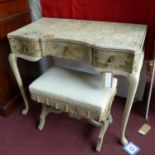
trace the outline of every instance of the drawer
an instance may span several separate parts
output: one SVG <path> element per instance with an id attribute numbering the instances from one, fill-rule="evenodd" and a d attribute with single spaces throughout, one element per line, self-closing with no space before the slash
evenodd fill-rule
<path id="1" fill-rule="evenodd" d="M 29 7 L 28 0 L 0 0 L 0 18 L 2 18 L 15 14 L 19 13 L 28 9 L 29 9 Z"/>
<path id="2" fill-rule="evenodd" d="M 74 60 L 86 62 L 86 63 L 91 64 L 92 62 L 92 48 L 84 44 L 76 43 L 61 41 L 55 41 L 51 40 L 53 41 L 42 41 L 42 46 L 43 56 L 51 55 L 57 57 L 61 58 Z"/>
<path id="3" fill-rule="evenodd" d="M 30 56 L 41 56 L 41 50 L 40 45 L 38 41 L 34 41 L 26 39 L 18 38 L 9 38 L 9 40 L 12 52 L 15 53 L 24 54 Z"/>
<path id="4" fill-rule="evenodd" d="M 120 71 L 127 72 L 131 73 L 132 71 L 134 60 L 134 55 L 130 53 L 127 51 L 112 50 L 110 49 L 96 50 L 96 48 L 93 52 L 93 65 L 97 67 L 98 68 L 102 68 L 109 67 L 110 70 Z"/>
<path id="5" fill-rule="evenodd" d="M 6 37 L 6 34 L 23 26 L 31 22 L 31 20 L 29 10 L 26 11 L 18 15 L 2 20 L 0 20 L 0 38 Z"/>

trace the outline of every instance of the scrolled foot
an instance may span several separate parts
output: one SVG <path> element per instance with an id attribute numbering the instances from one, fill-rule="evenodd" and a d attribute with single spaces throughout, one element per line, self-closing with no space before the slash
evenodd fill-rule
<path id="1" fill-rule="evenodd" d="M 102 144 L 102 140 L 103 141 L 100 137 L 98 140 L 98 142 L 96 147 L 96 151 L 99 152 L 100 152 Z"/>
<path id="2" fill-rule="evenodd" d="M 27 115 L 28 111 L 28 108 L 24 108 L 26 109 L 22 110 L 22 114 L 25 115 Z"/>
<path id="3" fill-rule="evenodd" d="M 38 126 L 38 129 L 41 130 L 43 129 L 45 123 L 45 119 L 41 118 L 40 117 L 40 122 Z"/>
<path id="4" fill-rule="evenodd" d="M 125 146 L 126 145 L 128 144 L 128 140 L 126 138 L 122 138 L 121 140 L 121 144 Z"/>
<path id="5" fill-rule="evenodd" d="M 43 125 L 41 125 L 39 124 L 38 128 L 40 131 L 43 130 Z"/>

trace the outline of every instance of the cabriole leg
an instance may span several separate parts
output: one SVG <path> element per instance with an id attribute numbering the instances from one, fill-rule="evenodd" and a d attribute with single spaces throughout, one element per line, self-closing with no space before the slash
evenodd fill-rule
<path id="1" fill-rule="evenodd" d="M 129 84 L 128 94 L 126 103 L 125 108 L 123 115 L 122 125 L 121 130 L 121 141 L 122 145 L 126 145 L 128 142 L 128 141 L 125 136 L 126 129 L 129 117 L 133 103 L 134 99 L 137 89 L 139 81 L 140 73 L 142 67 L 144 56 L 144 54 L 142 54 L 141 57 L 139 64 L 138 68 L 137 66 L 137 70 L 135 73 L 134 71 L 130 74 L 128 78 Z"/>
<path id="2" fill-rule="evenodd" d="M 48 109 L 50 108 L 46 106 L 47 105 L 42 104 L 42 111 L 40 117 L 40 122 L 38 128 L 40 130 L 42 130 L 44 126 L 46 117 L 48 114 L 48 113 L 52 112 Z"/>
<path id="3" fill-rule="evenodd" d="M 126 128 L 130 113 L 134 99 L 138 84 L 139 80 L 139 78 L 138 74 L 134 73 L 135 74 L 131 74 L 129 78 L 129 84 L 128 95 L 126 104 L 123 116 L 122 125 L 121 141 L 122 144 L 125 145 L 128 143 L 127 138 L 126 140 L 125 134 Z"/>
<path id="4" fill-rule="evenodd" d="M 28 113 L 29 107 L 28 102 L 25 91 L 23 85 L 23 84 L 19 71 L 17 63 L 17 59 L 20 58 L 24 59 L 25 60 L 35 62 L 41 59 L 41 56 L 31 57 L 33 56 L 28 56 L 23 54 L 15 53 L 10 53 L 9 56 L 9 61 L 13 72 L 15 77 L 20 90 L 20 92 L 23 98 L 24 102 L 24 106 L 25 106 L 24 110 L 22 110 L 22 114 L 25 115 Z"/>
<path id="5" fill-rule="evenodd" d="M 25 104 L 25 107 L 23 111 L 22 109 L 22 114 L 25 115 L 28 113 L 29 107 L 27 98 L 25 92 L 23 85 L 23 83 L 21 77 L 19 73 L 19 70 L 17 64 L 17 57 L 12 53 L 10 53 L 9 56 L 9 61 L 13 72 L 17 82 L 22 96 Z"/>

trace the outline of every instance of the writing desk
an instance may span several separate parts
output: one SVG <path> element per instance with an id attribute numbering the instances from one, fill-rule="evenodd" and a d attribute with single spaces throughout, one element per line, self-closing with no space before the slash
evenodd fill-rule
<path id="1" fill-rule="evenodd" d="M 97 71 L 103 72 L 108 70 L 114 74 L 122 75 L 128 78 L 129 86 L 127 99 L 123 116 L 122 122 L 121 137 L 121 141 L 123 145 L 127 144 L 127 140 L 125 136 L 125 133 L 128 120 L 139 81 L 140 72 L 143 62 L 144 55 L 143 48 L 144 41 L 146 34 L 147 28 L 145 25 L 124 23 L 100 22 L 96 21 L 80 20 L 67 19 L 47 18 L 42 18 L 37 21 L 15 31 L 8 34 L 8 36 L 12 52 L 9 56 L 9 60 L 13 71 L 20 89 L 25 105 L 25 109 L 23 110 L 23 114 L 27 114 L 29 108 L 22 81 L 19 72 L 17 64 L 17 58 L 21 58 L 30 61 L 37 61 L 44 57 L 49 55 L 66 59 L 84 62 L 94 66 Z"/>

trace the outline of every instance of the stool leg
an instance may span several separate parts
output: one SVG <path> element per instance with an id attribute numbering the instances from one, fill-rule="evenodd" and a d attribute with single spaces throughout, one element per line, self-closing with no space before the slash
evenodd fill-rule
<path id="1" fill-rule="evenodd" d="M 45 123 L 45 119 L 47 115 L 50 111 L 48 109 L 50 108 L 46 106 L 47 105 L 42 104 L 42 109 L 40 117 L 40 122 L 38 126 L 38 129 L 41 130 L 43 129 Z"/>
<path id="2" fill-rule="evenodd" d="M 112 119 L 111 115 L 109 115 L 107 120 L 105 121 L 104 122 L 101 126 L 100 132 L 99 133 L 97 145 L 96 150 L 98 152 L 100 152 L 103 141 L 104 135 L 109 125 L 109 123 L 113 122 L 112 121 Z"/>

